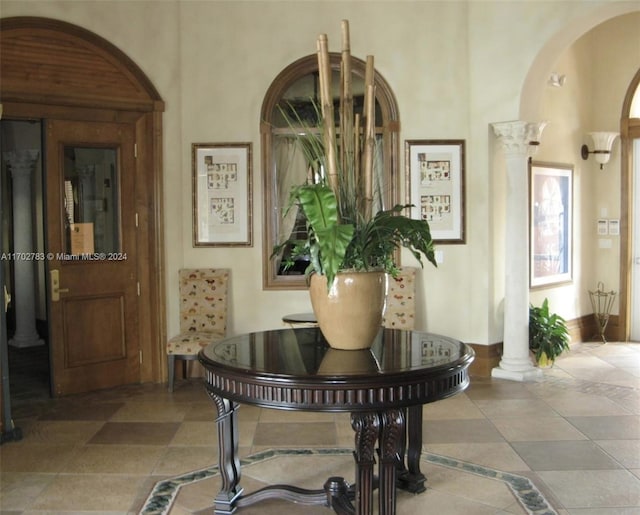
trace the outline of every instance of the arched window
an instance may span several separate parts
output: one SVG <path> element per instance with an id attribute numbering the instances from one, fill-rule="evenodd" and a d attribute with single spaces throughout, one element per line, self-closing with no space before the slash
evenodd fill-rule
<path id="1" fill-rule="evenodd" d="M 317 56 L 313 54 L 302 58 L 285 68 L 274 80 L 266 93 L 261 112 L 261 143 L 264 198 L 263 231 L 263 289 L 303 289 L 307 287 L 304 274 L 307 262 L 301 261 L 289 270 L 284 270 L 282 264 L 282 254 L 271 258 L 273 248 L 296 232 L 305 229 L 304 224 L 298 224 L 295 209 L 284 215 L 292 187 L 304 183 L 307 178 L 308 169 L 299 146 L 299 140 L 281 110 L 293 107 L 298 115 L 311 125 L 316 124 L 314 103 L 319 97 Z M 374 77 L 376 88 L 376 133 L 379 151 L 377 156 L 378 182 L 384 205 L 379 207 L 389 208 L 398 203 L 404 203 L 401 198 L 401 179 L 399 169 L 399 119 L 397 105 L 392 91 L 379 73 L 375 72 Z M 365 62 L 352 56 L 354 112 L 361 112 L 364 93 Z M 340 66 L 340 53 L 330 53 L 333 75 L 335 103 L 338 101 Z"/>

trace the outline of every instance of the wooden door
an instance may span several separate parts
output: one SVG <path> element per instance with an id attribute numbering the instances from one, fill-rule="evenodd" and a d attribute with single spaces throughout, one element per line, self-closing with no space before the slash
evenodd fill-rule
<path id="1" fill-rule="evenodd" d="M 133 124 L 46 120 L 46 207 L 49 320 L 52 363 L 51 367 L 53 392 L 56 396 L 89 391 L 140 381 L 140 365 L 138 331 L 138 289 L 136 243 L 135 185 L 135 129 Z"/>

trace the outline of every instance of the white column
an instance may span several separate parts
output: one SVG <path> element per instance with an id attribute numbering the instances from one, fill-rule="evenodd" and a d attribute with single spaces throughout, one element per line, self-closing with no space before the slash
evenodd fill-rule
<path id="1" fill-rule="evenodd" d="M 529 295 L 529 272 L 528 169 L 528 158 L 539 143 L 545 123 L 531 123 L 523 121 L 511 121 L 492 124 L 493 129 L 504 151 L 507 170 L 507 182 L 505 224 L 505 285 L 503 355 L 498 367 L 492 369 L 492 377 L 522 381 L 531 380 L 542 376 L 542 371 L 534 366 L 530 357 L 528 339 Z"/>
<path id="2" fill-rule="evenodd" d="M 80 198 L 84 200 L 79 207 L 80 212 L 79 215 L 80 220 L 89 220 L 93 214 L 87 212 L 89 206 L 87 200 L 95 198 L 95 188 L 94 184 L 95 178 L 95 164 L 78 166 L 77 165 L 76 170 L 79 180 L 79 192 Z"/>
<path id="3" fill-rule="evenodd" d="M 35 251 L 33 240 L 32 197 L 32 174 L 35 169 L 39 154 L 39 150 L 24 150 L 4 153 L 5 161 L 9 164 L 12 175 L 13 226 L 14 278 L 15 282 L 14 293 L 16 320 L 16 330 L 14 336 L 9 340 L 9 344 L 16 347 L 29 347 L 43 344 L 36 330 L 35 291 L 34 271 L 35 261 L 32 257 Z"/>

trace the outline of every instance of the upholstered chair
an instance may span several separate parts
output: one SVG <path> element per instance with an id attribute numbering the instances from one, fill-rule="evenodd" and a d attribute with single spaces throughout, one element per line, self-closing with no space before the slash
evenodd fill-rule
<path id="1" fill-rule="evenodd" d="M 183 370 L 186 378 L 186 360 L 196 360 L 200 350 L 209 344 L 221 340 L 226 336 L 227 318 L 227 306 L 228 286 L 230 273 L 229 269 L 180 269 L 179 274 L 180 316 L 180 333 L 167 341 L 169 392 L 174 390 L 175 364 L 176 359 L 183 360 Z"/>
<path id="2" fill-rule="evenodd" d="M 395 279 L 389 276 L 388 281 L 388 288 L 385 309 L 383 316 L 383 327 L 387 328 L 396 329 L 413 330 L 415 327 L 415 308 L 416 275 L 417 267 L 401 267 L 399 275 Z"/>

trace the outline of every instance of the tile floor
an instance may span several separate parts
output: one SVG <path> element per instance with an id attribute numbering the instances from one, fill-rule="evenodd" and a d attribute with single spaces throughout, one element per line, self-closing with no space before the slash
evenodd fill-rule
<path id="1" fill-rule="evenodd" d="M 424 451 L 530 478 L 560 515 L 628 515 L 640 513 L 640 344 L 577 343 L 547 371 L 541 381 L 521 383 L 485 378 L 472 379 L 469 389 L 455 397 L 424 407 Z M 126 514 L 139 512 L 156 481 L 217 464 L 217 449 L 213 410 L 199 380 L 181 381 L 172 395 L 164 385 L 138 385 L 56 400 L 39 399 L 14 405 L 14 420 L 23 433 L 23 440 L 0 445 L 0 514 Z M 244 406 L 239 411 L 241 452 L 244 457 L 267 449 L 290 448 L 350 448 L 353 438 L 348 415 L 283 412 Z M 398 515 L 418 513 L 481 515 L 527 513 L 507 487 L 488 479 L 424 461 L 428 491 L 418 496 L 399 493 Z M 248 492 L 274 478 L 296 478 L 301 486 L 320 487 L 327 476 L 342 471 L 347 478 L 352 467 L 350 455 L 322 457 L 286 458 L 259 462 L 243 469 L 243 485 Z M 171 509 L 170 514 L 207 513 L 216 487 L 214 478 L 181 489 Z M 272 501 L 242 510 L 246 513 L 310 514 L 331 512 L 323 507 L 307 508 Z"/>

